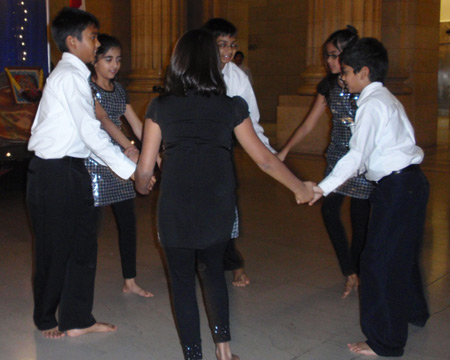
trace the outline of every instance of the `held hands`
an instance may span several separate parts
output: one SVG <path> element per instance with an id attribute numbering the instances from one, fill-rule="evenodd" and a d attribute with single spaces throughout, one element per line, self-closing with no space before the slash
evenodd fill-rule
<path id="1" fill-rule="evenodd" d="M 318 186 L 314 186 L 313 190 L 314 192 L 314 196 L 312 200 L 310 201 L 309 201 L 308 205 L 311 206 L 317 202 L 323 195 L 323 190 Z"/>
<path id="2" fill-rule="evenodd" d="M 124 154 L 132 161 L 135 163 L 137 163 L 139 158 L 139 150 L 133 145 L 131 145 L 124 150 Z"/>
<path id="3" fill-rule="evenodd" d="M 301 190 L 295 193 L 295 197 L 297 204 L 302 204 L 304 203 L 313 201 L 314 197 L 315 197 L 314 193 L 313 188 L 316 187 L 316 183 L 310 181 L 306 181 L 302 183 L 304 184 L 304 188 Z"/>
<path id="4" fill-rule="evenodd" d="M 153 187 L 157 181 L 155 176 L 152 176 L 149 183 L 148 184 L 148 188 L 147 186 L 148 191 L 150 191 L 154 188 Z"/>
<path id="5" fill-rule="evenodd" d="M 280 161 L 284 162 L 285 159 L 287 154 L 281 150 L 281 151 L 275 154 L 275 155 Z"/>

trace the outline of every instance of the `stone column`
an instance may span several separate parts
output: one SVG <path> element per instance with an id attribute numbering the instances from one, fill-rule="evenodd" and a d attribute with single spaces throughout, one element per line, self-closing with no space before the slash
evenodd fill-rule
<path id="1" fill-rule="evenodd" d="M 308 0 L 307 40 L 306 51 L 306 69 L 301 75 L 302 85 L 297 91 L 298 95 L 280 96 L 277 112 L 277 146 L 282 147 L 291 134 L 302 122 L 310 109 L 315 97 L 317 84 L 325 76 L 326 72 L 322 55 L 322 47 L 324 42 L 330 34 L 339 29 L 345 28 L 348 24 L 352 25 L 357 29 L 360 36 L 381 38 L 381 0 Z M 318 154 L 323 154 L 329 142 L 330 116 L 327 112 L 320 120 L 311 134 L 307 136 L 303 142 L 295 147 L 294 151 Z"/>
<path id="2" fill-rule="evenodd" d="M 169 63 L 171 53 L 178 37 L 182 34 L 185 28 L 185 9 L 184 0 L 131 0 L 131 73 L 129 76 L 130 83 L 127 89 L 130 94 L 130 99 L 133 106 L 141 117 L 150 98 L 153 87 L 162 85 L 166 67 Z"/>
<path id="3" fill-rule="evenodd" d="M 344 1 L 340 0 L 308 0 L 307 48 L 306 49 L 306 71 L 302 74 L 303 86 L 298 90 L 299 94 L 309 95 L 313 94 L 318 83 L 325 75 L 325 71 L 322 53 L 322 47 L 324 42 L 330 34 L 339 29 L 343 29 L 348 25 L 354 26 L 358 31 L 359 37 L 372 37 L 381 38 L 381 0 L 348 0 Z"/>
<path id="4" fill-rule="evenodd" d="M 171 52 L 176 41 L 184 29 L 184 10 L 183 1 L 177 0 L 131 0 L 131 19 L 132 27 L 131 31 L 132 53 L 132 71 L 129 76 L 131 83 L 128 89 L 129 91 L 146 92 L 151 91 L 153 85 L 161 85 L 162 83 L 165 69 L 169 62 Z"/>

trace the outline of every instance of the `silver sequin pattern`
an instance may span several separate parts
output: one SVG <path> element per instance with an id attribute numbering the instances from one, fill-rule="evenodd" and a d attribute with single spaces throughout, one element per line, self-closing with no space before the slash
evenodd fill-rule
<path id="1" fill-rule="evenodd" d="M 129 180 L 120 179 L 109 167 L 98 164 L 94 159 L 89 158 L 85 160 L 85 165 L 89 172 L 91 177 L 94 201 L 94 206 L 105 206 L 134 198 L 136 195 L 133 182 Z M 107 91 L 101 88 L 91 81 L 90 83 L 95 98 L 100 103 L 107 113 L 110 119 L 120 128 L 122 124 L 121 117 L 125 112 L 126 106 L 128 102 L 126 91 L 118 82 L 114 82 L 114 91 Z M 115 141 L 111 139 L 114 144 L 118 145 Z"/>
<path id="2" fill-rule="evenodd" d="M 347 93 L 337 85 L 330 89 L 329 95 L 327 99 L 329 107 L 333 115 L 332 122 L 331 140 L 326 152 L 327 166 L 325 173 L 326 177 L 330 173 L 336 164 L 349 150 L 349 143 L 352 133 L 352 129 L 354 125 L 354 117 L 356 110 L 356 97 Z M 334 192 L 344 195 L 362 199 L 368 199 L 374 187 L 374 185 L 367 180 L 363 174 L 350 179 L 338 188 Z"/>

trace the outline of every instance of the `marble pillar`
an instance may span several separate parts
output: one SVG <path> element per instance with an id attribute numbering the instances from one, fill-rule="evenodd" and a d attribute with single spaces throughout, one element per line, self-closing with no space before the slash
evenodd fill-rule
<path id="1" fill-rule="evenodd" d="M 301 124 L 311 107 L 315 99 L 317 83 L 326 75 L 322 53 L 322 47 L 324 42 L 330 34 L 339 29 L 343 29 L 349 24 L 357 28 L 360 36 L 381 37 L 381 0 L 308 0 L 307 40 L 306 55 L 306 70 L 302 74 L 302 83 L 298 90 L 296 95 L 280 96 L 277 112 L 277 144 L 280 148 L 288 139 L 294 130 Z M 329 141 L 330 123 L 330 114 L 326 113 L 322 117 L 312 133 L 308 135 L 302 143 L 294 147 L 294 151 L 307 153 L 320 154 L 324 152 Z"/>
<path id="2" fill-rule="evenodd" d="M 140 117 L 144 117 L 146 105 L 156 95 L 153 91 L 153 86 L 162 86 L 166 68 L 169 63 L 171 53 L 176 42 L 185 29 L 185 2 L 181 0 L 131 0 L 131 72 L 129 76 L 130 83 L 127 89 L 130 96 L 130 102 Z"/>

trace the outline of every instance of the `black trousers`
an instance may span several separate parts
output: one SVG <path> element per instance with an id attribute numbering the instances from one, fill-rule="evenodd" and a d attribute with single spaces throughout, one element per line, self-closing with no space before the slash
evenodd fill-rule
<path id="1" fill-rule="evenodd" d="M 137 235 L 134 199 L 127 200 L 111 204 L 118 229 L 119 248 L 122 268 L 122 274 L 124 279 L 131 279 L 136 277 L 136 249 L 137 245 L 136 243 Z M 100 221 L 101 217 L 102 207 L 97 207 L 96 210 L 99 213 L 97 217 Z"/>
<path id="2" fill-rule="evenodd" d="M 429 316 L 427 304 L 425 299 L 419 265 L 419 256 L 423 233 L 429 190 L 428 181 L 419 168 L 415 166 L 415 171 L 393 174 L 384 178 L 375 189 L 370 198 L 372 211 L 369 223 L 367 241 L 361 257 L 361 320 L 362 330 L 367 338 L 367 343 L 379 356 L 401 356 L 407 339 L 408 331 L 408 323 L 424 326 Z"/>
<path id="3" fill-rule="evenodd" d="M 35 237 L 34 311 L 34 321 L 39 330 L 47 330 L 58 326 L 61 331 L 92 326 L 96 322 L 92 314 L 97 250 L 95 213 L 93 203 L 90 177 L 84 165 L 84 159 L 67 158 L 51 160 L 44 160 L 34 156 L 29 163 L 27 189 L 27 202 Z M 58 321 L 55 317 L 58 308 Z"/>
<path id="4" fill-rule="evenodd" d="M 199 346 L 201 342 L 199 313 L 196 294 L 196 283 L 195 279 L 197 263 L 201 264 L 198 271 L 210 327 L 212 331 L 214 342 L 226 342 L 230 340 L 229 325 L 229 310 L 228 295 L 223 266 L 223 257 L 227 241 L 205 249 L 190 249 L 165 247 L 164 249 L 169 270 L 172 300 L 180 339 L 183 346 Z"/>
<path id="5" fill-rule="evenodd" d="M 235 240 L 234 238 L 231 238 L 227 243 L 226 249 L 224 255 L 223 264 L 224 262 L 224 270 L 227 271 L 231 271 L 239 269 L 244 267 L 244 260 L 242 256 L 236 247 Z"/>
<path id="6" fill-rule="evenodd" d="M 348 276 L 352 274 L 359 274 L 359 268 L 360 256 L 365 244 L 370 211 L 370 203 L 368 199 L 351 198 L 350 203 L 350 209 L 352 229 L 352 237 L 350 247 L 347 237 L 344 226 L 341 220 L 340 212 L 345 195 L 333 193 L 323 199 L 322 209 L 322 215 L 326 229 L 335 251 L 342 272 L 344 276 Z"/>

